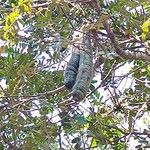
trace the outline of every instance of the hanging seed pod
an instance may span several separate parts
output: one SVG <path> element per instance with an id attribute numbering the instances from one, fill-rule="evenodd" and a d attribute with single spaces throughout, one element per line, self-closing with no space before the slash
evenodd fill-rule
<path id="1" fill-rule="evenodd" d="M 80 57 L 80 52 L 79 48 L 82 43 L 81 44 L 83 35 L 80 31 L 75 31 L 73 35 L 73 45 L 72 45 L 69 47 L 72 51 L 72 55 L 69 62 L 68 63 L 66 69 L 64 73 L 64 86 L 65 84 L 66 88 L 71 89 L 72 89 L 72 88 L 74 85 L 76 81 L 76 77 L 78 72 Z"/>
<path id="2" fill-rule="evenodd" d="M 67 87 L 65 88 L 72 89 L 73 85 L 74 86 L 76 79 L 76 78 L 78 71 L 79 66 L 80 54 L 78 53 L 73 52 L 69 62 L 68 63 L 66 69 L 64 73 L 64 85 Z"/>
<path id="3" fill-rule="evenodd" d="M 73 86 L 72 93 L 73 98 L 77 101 L 79 101 L 83 100 L 86 95 L 87 92 L 89 88 L 89 84 L 90 85 L 93 74 L 93 59 L 92 50 L 89 45 L 89 44 L 86 39 L 84 49 L 84 51 L 80 51 L 80 56 L 79 67 L 77 76 L 75 85 Z"/>

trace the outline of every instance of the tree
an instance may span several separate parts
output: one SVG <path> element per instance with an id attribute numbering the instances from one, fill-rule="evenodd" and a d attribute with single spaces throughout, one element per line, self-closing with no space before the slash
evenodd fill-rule
<path id="1" fill-rule="evenodd" d="M 50 0 L 52 1 L 45 0 L 41 1 L 35 0 L 1 0 L 0 29 L 1 46 L 0 51 L 0 129 L 0 149 L 21 149 L 25 150 L 68 149 L 82 150 L 99 149 L 113 149 L 117 150 L 128 149 L 132 146 L 130 142 L 137 141 L 136 149 L 150 148 L 150 136 L 149 121 L 148 117 L 149 113 L 149 98 L 150 90 L 149 85 L 150 81 L 150 50 L 149 43 L 150 11 L 149 7 L 150 3 L 146 0 L 133 1 L 119 0 L 110 1 L 108 0 L 67 0 Z M 72 40 L 72 35 L 76 32 L 87 35 L 92 42 L 91 48 L 93 52 L 94 71 L 94 75 L 85 98 L 78 102 L 71 98 L 71 91 L 66 89 L 64 85 L 63 73 L 66 67 L 72 48 L 76 41 Z M 4 88 L 2 82 L 7 82 Z M 82 43 L 85 47 L 87 43 Z"/>

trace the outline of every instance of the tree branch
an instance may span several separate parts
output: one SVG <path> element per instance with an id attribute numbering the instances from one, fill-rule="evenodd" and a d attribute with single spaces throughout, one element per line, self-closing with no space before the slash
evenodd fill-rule
<path id="1" fill-rule="evenodd" d="M 117 54 L 121 57 L 125 59 L 133 60 L 137 60 L 150 61 L 150 55 L 147 54 L 143 52 L 139 52 L 133 51 L 135 52 L 131 51 L 126 51 L 122 50 L 122 49 L 119 45 L 112 30 L 111 30 L 110 26 L 108 22 L 108 18 L 107 16 L 105 17 L 104 15 L 103 20 L 103 25 L 108 35 L 108 36 L 110 39 L 114 47 Z"/>

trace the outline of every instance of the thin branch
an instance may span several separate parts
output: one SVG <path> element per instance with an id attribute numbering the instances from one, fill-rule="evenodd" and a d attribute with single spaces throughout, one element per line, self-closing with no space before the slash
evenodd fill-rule
<path id="1" fill-rule="evenodd" d="M 41 7 L 44 8 L 48 8 L 49 3 L 48 2 L 44 3 L 35 5 L 32 6 L 33 9 Z"/>
<path id="2" fill-rule="evenodd" d="M 140 117 L 141 117 L 142 114 L 143 116 L 145 108 L 147 107 L 147 102 L 148 104 L 149 100 L 145 102 L 141 107 L 136 114 L 136 115 L 133 119 L 130 133 L 129 133 L 128 137 L 125 142 L 125 146 L 127 144 L 130 138 L 134 131 L 134 127 L 136 123 L 136 120 Z"/>
<path id="3" fill-rule="evenodd" d="M 92 91 L 85 97 L 87 98 L 88 97 L 102 86 L 104 82 L 108 79 L 111 73 L 114 68 L 114 66 L 116 62 L 115 60 L 114 62 L 111 67 L 111 68 L 107 74 L 102 81 L 101 84 Z"/>
<path id="4" fill-rule="evenodd" d="M 72 28 L 73 30 L 74 28 L 74 26 L 71 21 L 67 14 L 65 12 L 63 8 L 64 7 L 60 7 L 65 17 L 68 21 L 70 24 Z"/>
<path id="5" fill-rule="evenodd" d="M 34 95 L 21 95 L 19 96 L 15 95 L 9 96 L 10 99 L 11 98 L 43 98 L 53 95 L 62 91 L 66 88 L 65 87 L 64 85 L 54 90 L 42 93 L 41 93 Z M 0 96 L 1 99 L 5 98 L 9 98 L 8 97 L 8 96 L 2 96 L 1 98 Z"/>

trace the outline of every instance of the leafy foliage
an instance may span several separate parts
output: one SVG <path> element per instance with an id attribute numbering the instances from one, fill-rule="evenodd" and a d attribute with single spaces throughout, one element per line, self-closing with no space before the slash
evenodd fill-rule
<path id="1" fill-rule="evenodd" d="M 145 149 L 150 147 L 149 111 L 150 77 L 149 33 L 150 21 L 150 3 L 146 0 L 133 1 L 119 0 L 110 1 L 108 0 L 88 0 L 84 1 L 76 0 L 53 0 L 49 1 L 45 0 L 41 1 L 33 0 L 2 0 L 0 3 L 1 12 L 0 17 L 0 80 L 0 149 L 19 149 L 27 150 L 30 149 L 36 150 L 57 149 L 73 149 L 77 150 L 96 149 L 110 149 L 119 150 L 132 148 L 141 149 Z M 94 76 L 85 99 L 78 103 L 72 98 L 69 90 L 65 89 L 63 81 L 64 70 L 72 49 L 71 46 L 87 46 L 72 39 L 72 34 L 82 28 L 85 34 L 89 31 L 91 31 L 89 36 L 92 42 L 94 68 Z M 138 145 L 133 145 L 134 141 L 137 141 Z"/>

